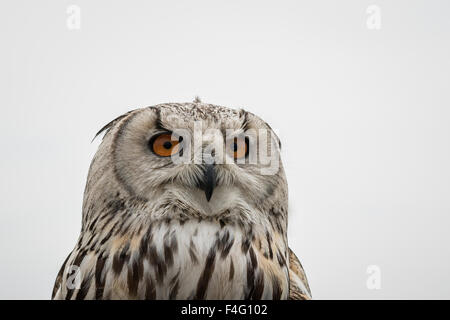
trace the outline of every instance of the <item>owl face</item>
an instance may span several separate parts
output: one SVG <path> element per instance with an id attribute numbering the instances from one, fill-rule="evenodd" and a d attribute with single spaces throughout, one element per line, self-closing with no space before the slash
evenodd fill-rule
<path id="1" fill-rule="evenodd" d="M 263 120 L 248 112 L 200 103 L 187 104 L 167 104 L 135 110 L 118 122 L 112 145 L 112 163 L 117 179 L 130 193 L 144 199 L 154 199 L 177 202 L 184 206 L 193 208 L 206 215 L 216 215 L 228 209 L 251 204 L 257 208 L 269 200 L 275 190 L 286 187 L 284 174 L 279 157 L 279 141 L 275 134 Z M 284 195 L 287 190 L 280 190 Z"/>

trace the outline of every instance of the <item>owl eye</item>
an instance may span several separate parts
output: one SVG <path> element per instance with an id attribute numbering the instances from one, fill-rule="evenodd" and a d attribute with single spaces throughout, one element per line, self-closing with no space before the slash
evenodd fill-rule
<path id="1" fill-rule="evenodd" d="M 151 138 L 149 144 L 152 151 L 157 155 L 163 157 L 168 157 L 175 154 L 179 151 L 179 143 L 182 139 L 181 136 L 178 140 L 174 140 L 171 133 L 163 133 L 155 136 Z"/>
<path id="2" fill-rule="evenodd" d="M 247 138 L 243 138 L 235 137 L 229 144 L 228 151 L 227 149 L 228 154 L 234 158 L 235 159 L 239 159 L 247 156 L 249 151 L 248 140 Z"/>

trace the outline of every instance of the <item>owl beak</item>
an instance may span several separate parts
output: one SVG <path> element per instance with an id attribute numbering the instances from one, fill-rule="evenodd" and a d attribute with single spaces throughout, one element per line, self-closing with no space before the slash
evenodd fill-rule
<path id="1" fill-rule="evenodd" d="M 216 180 L 215 165 L 213 164 L 206 164 L 203 166 L 204 170 L 204 177 L 200 187 L 205 193 L 207 201 L 209 202 L 212 196 L 214 189 L 216 185 Z"/>

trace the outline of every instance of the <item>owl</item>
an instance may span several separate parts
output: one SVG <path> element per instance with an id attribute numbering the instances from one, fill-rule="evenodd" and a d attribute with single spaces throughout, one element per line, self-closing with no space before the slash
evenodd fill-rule
<path id="1" fill-rule="evenodd" d="M 75 247 L 64 262 L 57 276 L 51 299 L 311 299 L 311 294 L 305 273 L 298 259 L 288 246 L 287 233 L 288 211 L 288 192 L 286 179 L 280 158 L 281 145 L 277 136 L 266 122 L 250 112 L 203 103 L 197 98 L 193 103 L 169 103 L 133 110 L 115 119 L 102 128 L 98 134 L 104 133 L 103 139 L 91 163 L 84 194 L 81 232 Z"/>

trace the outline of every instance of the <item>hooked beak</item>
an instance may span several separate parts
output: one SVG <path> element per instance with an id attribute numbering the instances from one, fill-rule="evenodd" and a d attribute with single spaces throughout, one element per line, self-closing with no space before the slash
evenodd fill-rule
<path id="1" fill-rule="evenodd" d="M 216 185 L 216 180 L 215 165 L 213 164 L 205 164 L 203 167 L 204 171 L 204 175 L 203 180 L 200 184 L 200 189 L 204 190 L 207 201 L 209 202 L 212 196 L 214 189 Z"/>

